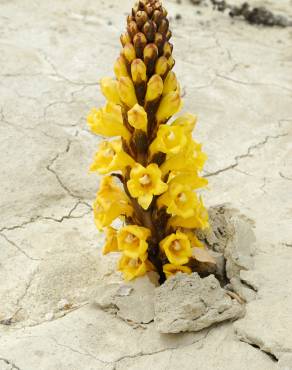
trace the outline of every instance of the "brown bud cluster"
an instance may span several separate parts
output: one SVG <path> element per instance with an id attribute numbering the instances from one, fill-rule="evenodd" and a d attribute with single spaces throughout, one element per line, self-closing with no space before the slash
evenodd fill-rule
<path id="1" fill-rule="evenodd" d="M 131 13 L 127 18 L 127 31 L 121 35 L 120 39 L 123 48 L 117 64 L 120 68 L 116 74 L 124 76 L 131 76 L 133 81 L 138 101 L 140 105 L 147 106 L 147 84 L 151 77 L 155 75 L 160 76 L 163 82 L 174 65 L 174 60 L 172 56 L 172 44 L 168 41 L 171 37 L 171 32 L 169 29 L 169 22 L 167 18 L 167 12 L 159 0 L 140 0 L 134 6 Z"/>

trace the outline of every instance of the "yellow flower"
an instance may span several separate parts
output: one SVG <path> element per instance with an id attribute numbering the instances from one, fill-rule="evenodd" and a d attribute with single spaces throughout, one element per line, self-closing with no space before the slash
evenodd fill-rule
<path id="1" fill-rule="evenodd" d="M 129 281 L 137 277 L 145 275 L 147 271 L 148 271 L 152 270 L 152 266 L 147 259 L 147 254 L 145 254 L 145 255 L 138 258 L 131 258 L 125 255 L 122 256 L 118 264 L 118 270 L 122 272 L 125 280 Z"/>
<path id="2" fill-rule="evenodd" d="M 132 169 L 130 175 L 130 179 L 127 183 L 128 189 L 132 197 L 137 198 L 139 203 L 143 209 L 147 209 L 151 203 L 154 195 L 159 195 L 166 191 L 168 186 L 161 179 L 161 172 L 157 164 L 151 164 L 145 167 L 137 163 Z"/>
<path id="3" fill-rule="evenodd" d="M 195 127 L 197 121 L 197 117 L 194 115 L 190 113 L 186 113 L 176 119 L 172 124 L 172 126 L 180 126 L 184 128 L 186 133 L 189 134 L 191 134 Z"/>
<path id="4" fill-rule="evenodd" d="M 177 113 L 181 108 L 182 107 L 182 103 L 179 92 L 175 91 L 176 92 L 171 92 L 162 97 L 158 109 L 156 113 L 156 118 L 158 123 L 162 123 L 167 121 L 170 117 Z"/>
<path id="5" fill-rule="evenodd" d="M 94 220 L 96 225 L 99 230 L 106 226 L 109 226 L 112 222 L 114 220 L 121 215 L 131 216 L 133 212 L 133 208 L 129 203 L 129 201 L 126 195 L 114 182 L 114 178 L 111 176 L 105 176 L 102 180 L 96 199 L 93 206 L 94 216 Z"/>
<path id="6" fill-rule="evenodd" d="M 117 238 L 117 230 L 111 227 L 107 227 L 106 234 L 106 241 L 102 251 L 103 255 L 105 255 L 111 252 L 117 252 L 119 251 L 118 247 Z"/>
<path id="7" fill-rule="evenodd" d="M 94 161 L 89 169 L 92 171 L 97 171 L 101 174 L 105 174 L 109 172 L 119 170 L 123 171 L 127 166 L 134 166 L 135 162 L 133 158 L 125 152 L 123 151 L 122 146 L 122 141 L 120 139 L 112 141 L 104 141 L 99 145 L 99 149 L 95 156 Z"/>
<path id="8" fill-rule="evenodd" d="M 166 210 L 168 214 L 180 216 L 184 218 L 190 217 L 194 215 L 199 202 L 197 195 L 187 183 L 181 183 L 173 182 L 175 183 L 170 183 L 167 192 L 160 196 L 157 203 L 159 207 L 164 206 L 168 207 Z"/>
<path id="9" fill-rule="evenodd" d="M 192 140 L 187 140 L 187 143 L 184 147 L 183 151 L 175 155 L 168 155 L 166 161 L 160 166 L 163 176 L 171 171 L 190 172 L 198 171 L 202 170 L 204 164 L 207 158 L 206 154 L 201 151 L 201 145 Z"/>
<path id="10" fill-rule="evenodd" d="M 189 268 L 190 267 L 177 265 L 171 264 L 166 264 L 164 265 L 163 266 L 163 271 L 165 274 L 167 279 L 172 276 L 179 272 L 181 272 L 189 274 L 193 271 Z"/>
<path id="11" fill-rule="evenodd" d="M 136 129 L 139 129 L 144 131 L 145 133 L 147 130 L 147 122 L 148 124 L 147 114 L 144 109 L 143 107 L 142 107 L 138 104 L 136 104 L 132 109 L 128 111 L 128 120 L 130 125 Z"/>
<path id="12" fill-rule="evenodd" d="M 183 127 L 178 126 L 160 125 L 155 140 L 151 143 L 150 147 L 150 151 L 151 155 L 159 151 L 168 154 L 175 154 L 179 153 L 183 149 L 187 142 Z"/>
<path id="13" fill-rule="evenodd" d="M 101 90 L 103 94 L 108 101 L 113 103 L 116 104 L 120 104 L 120 100 L 118 90 L 118 82 L 115 80 L 109 77 L 105 77 L 100 80 Z"/>
<path id="14" fill-rule="evenodd" d="M 123 49 L 123 54 L 128 62 L 130 63 L 136 58 L 136 54 L 135 49 L 132 43 L 130 42 L 125 45 Z"/>
<path id="15" fill-rule="evenodd" d="M 180 216 L 176 216 L 171 218 L 168 223 L 168 226 L 173 227 L 181 227 L 195 229 L 193 228 L 200 229 L 205 229 L 209 227 L 208 217 L 208 213 L 206 209 L 203 204 L 202 199 L 200 198 L 196 209 L 196 213 L 195 215 L 188 218 L 184 218 Z"/>
<path id="16" fill-rule="evenodd" d="M 126 128 L 123 123 L 123 119 L 121 109 L 121 107 L 110 102 L 103 108 L 99 109 L 93 108 L 87 117 L 87 121 L 91 131 L 98 135 L 109 137 L 114 136 L 123 136 L 127 141 L 130 137 L 130 133 Z"/>
<path id="17" fill-rule="evenodd" d="M 127 77 L 122 77 L 119 79 L 118 86 L 118 90 L 120 98 L 123 102 L 125 104 L 130 108 L 132 108 L 136 103 L 137 105 L 137 99 L 134 86 L 132 81 L 131 78 Z"/>
<path id="18" fill-rule="evenodd" d="M 142 256 L 146 253 L 148 246 L 147 240 L 151 234 L 149 229 L 135 225 L 129 225 L 122 228 L 119 232 L 117 237 L 119 249 L 123 251 L 125 255 L 131 258 L 137 258 Z"/>
<path id="19" fill-rule="evenodd" d="M 187 263 L 192 255 L 192 252 L 190 242 L 188 238 L 184 233 L 178 231 L 169 235 L 160 242 L 160 247 L 165 253 L 170 263 L 177 265 L 182 265 Z"/>
<path id="20" fill-rule="evenodd" d="M 165 56 L 160 56 L 156 62 L 155 69 L 155 73 L 161 76 L 164 76 L 167 72 L 169 68 L 168 61 L 166 57 Z"/>

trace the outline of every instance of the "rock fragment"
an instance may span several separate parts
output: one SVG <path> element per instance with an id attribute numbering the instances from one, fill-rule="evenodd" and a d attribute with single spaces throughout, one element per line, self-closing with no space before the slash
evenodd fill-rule
<path id="1" fill-rule="evenodd" d="M 245 307 L 232 299 L 227 295 L 225 290 L 221 288 L 218 280 L 212 275 L 202 279 L 197 273 L 189 275 L 179 273 L 169 279 L 161 286 L 155 290 L 155 300 L 154 304 L 155 312 L 155 323 L 158 330 L 162 333 L 176 333 L 190 331 L 198 331 L 220 322 L 227 320 L 234 320 L 243 316 L 245 311 Z"/>

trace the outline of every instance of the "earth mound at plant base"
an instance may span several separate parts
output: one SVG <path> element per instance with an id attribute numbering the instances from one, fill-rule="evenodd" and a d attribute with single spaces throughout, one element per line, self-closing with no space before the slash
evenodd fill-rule
<path id="1" fill-rule="evenodd" d="M 199 237 L 207 244 L 217 263 L 215 268 L 213 264 L 206 266 L 202 261 L 198 268 L 205 272 L 210 268 L 210 273 L 208 277 L 200 276 L 197 272 L 190 275 L 179 273 L 175 276 L 170 278 L 159 287 L 157 274 L 152 273 L 128 283 L 103 281 L 96 289 L 94 296 L 94 302 L 100 308 L 115 315 L 131 324 L 147 324 L 154 321 L 158 331 L 162 333 L 176 333 L 188 331 L 199 331 L 220 322 L 228 320 L 235 320 L 245 315 L 245 302 L 254 299 L 256 292 L 244 283 L 244 272 L 253 268 L 253 258 L 255 237 L 252 228 L 251 222 L 239 212 L 224 205 L 219 205 L 209 209 L 211 228 Z"/>

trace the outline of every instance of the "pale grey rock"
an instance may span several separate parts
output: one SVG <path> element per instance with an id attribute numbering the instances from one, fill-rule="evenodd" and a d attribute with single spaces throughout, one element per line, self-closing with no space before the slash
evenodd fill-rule
<path id="1" fill-rule="evenodd" d="M 155 289 L 158 285 L 158 274 L 150 272 L 147 275 L 126 283 L 122 282 L 118 283 L 114 283 L 104 282 L 99 284 L 93 294 L 94 297 L 93 302 L 102 309 L 118 315 L 120 318 L 133 323 L 142 324 L 146 324 L 154 320 L 154 293 Z"/>
<path id="2" fill-rule="evenodd" d="M 179 273 L 169 279 L 155 291 L 155 323 L 158 330 L 162 333 L 176 333 L 188 331 L 198 331 L 223 321 L 228 320 L 235 320 L 244 315 L 244 306 L 231 299 L 221 287 L 217 279 L 212 275 L 202 279 L 196 272 L 190 275 Z"/>

